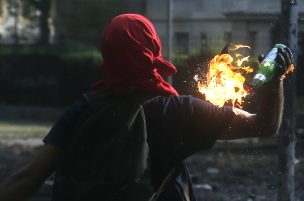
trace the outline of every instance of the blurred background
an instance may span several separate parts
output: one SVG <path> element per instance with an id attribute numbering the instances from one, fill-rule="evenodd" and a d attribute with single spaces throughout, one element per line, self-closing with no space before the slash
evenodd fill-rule
<path id="1" fill-rule="evenodd" d="M 99 68 L 101 57 L 99 52 L 100 34 L 106 22 L 119 13 L 137 13 L 145 15 L 155 24 L 163 45 L 163 55 L 177 66 L 179 72 L 173 79 L 169 79 L 181 94 L 197 95 L 196 88 L 193 76 L 206 68 L 206 63 L 228 43 L 251 45 L 251 55 L 256 58 L 261 53 L 266 54 L 279 39 L 281 24 L 279 20 L 281 11 L 281 2 L 276 0 L 172 0 L 8 0 L 0 0 L 0 151 L 0 181 L 31 158 L 42 145 L 42 139 L 65 108 L 84 93 L 94 82 L 103 76 Z M 218 142 L 210 152 L 202 152 L 187 160 L 191 165 L 192 177 L 200 200 L 243 200 L 248 201 L 277 200 L 277 146 L 275 138 L 243 140 L 227 142 Z M 298 35 L 296 84 L 296 128 L 295 128 L 298 145 L 296 149 L 296 200 L 304 200 L 303 150 L 304 126 L 304 51 L 304 0 L 298 0 Z M 52 176 L 31 200 L 50 200 Z"/>

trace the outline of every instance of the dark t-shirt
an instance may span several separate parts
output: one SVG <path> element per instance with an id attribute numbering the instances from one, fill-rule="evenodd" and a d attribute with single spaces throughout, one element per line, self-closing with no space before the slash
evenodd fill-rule
<path id="1" fill-rule="evenodd" d="M 151 166 L 152 185 L 156 188 L 158 187 L 171 169 L 175 167 L 178 171 L 174 178 L 172 178 L 168 185 L 158 200 L 163 201 L 185 201 L 182 184 L 184 180 L 189 180 L 189 175 L 185 164 L 182 162 L 185 158 L 198 151 L 212 147 L 222 130 L 226 128 L 233 115 L 231 107 L 217 107 L 212 104 L 190 96 L 163 96 L 156 99 L 144 106 L 144 110 L 146 118 L 148 141 L 150 154 Z M 73 135 L 72 131 L 79 117 L 89 107 L 84 99 L 80 99 L 67 109 L 53 127 L 43 141 L 47 144 L 51 144 L 59 147 L 65 149 Z M 195 199 L 191 183 L 189 189 L 190 200 L 194 201 Z"/>

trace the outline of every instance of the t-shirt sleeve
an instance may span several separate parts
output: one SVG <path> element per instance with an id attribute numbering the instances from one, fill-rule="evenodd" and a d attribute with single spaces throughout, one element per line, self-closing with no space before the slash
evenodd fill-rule
<path id="1" fill-rule="evenodd" d="M 171 96 L 158 99 L 147 106 L 145 110 L 147 121 L 149 148 L 152 156 L 151 158 L 156 161 L 162 161 L 162 163 L 174 164 L 201 150 L 205 150 L 211 148 L 214 144 L 218 137 L 229 124 L 234 114 L 231 107 L 218 107 L 208 102 L 189 96 Z"/>
<path id="2" fill-rule="evenodd" d="M 56 122 L 49 132 L 43 140 L 44 144 L 50 144 L 59 147 L 63 149 L 65 148 L 70 138 L 72 137 L 73 133 L 73 129 L 79 118 L 82 113 L 86 110 L 88 106 L 84 98 L 83 98 L 76 101 L 70 106 L 66 109 Z"/>
<path id="3" fill-rule="evenodd" d="M 192 145 L 202 149 L 207 149 L 211 147 L 215 142 L 223 131 L 229 124 L 234 114 L 231 107 L 226 106 L 222 107 L 215 106 L 214 104 L 196 98 L 190 97 L 189 112 L 189 117 L 187 121 L 187 126 L 186 126 L 189 130 L 188 135 L 185 135 L 185 141 Z"/>

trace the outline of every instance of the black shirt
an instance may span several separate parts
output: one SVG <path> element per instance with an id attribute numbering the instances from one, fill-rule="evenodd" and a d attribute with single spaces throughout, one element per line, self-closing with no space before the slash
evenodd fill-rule
<path id="1" fill-rule="evenodd" d="M 156 99 L 144 106 L 144 110 L 146 118 L 148 140 L 151 163 L 152 185 L 156 188 L 158 187 L 171 169 L 175 166 L 178 171 L 174 178 L 172 179 L 158 200 L 163 201 L 185 201 L 182 184 L 184 180 L 189 180 L 189 174 L 185 165 L 182 161 L 189 156 L 198 151 L 211 148 L 220 134 L 228 125 L 233 115 L 231 107 L 218 107 L 208 102 L 189 96 L 163 96 Z M 49 133 L 44 139 L 44 143 L 54 145 L 64 149 L 69 142 L 69 139 L 73 137 L 73 128 L 79 117 L 87 108 L 88 106 L 84 99 L 80 99 L 67 109 L 53 127 Z M 190 181 L 189 192 L 190 201 L 195 201 L 195 199 L 191 183 Z"/>

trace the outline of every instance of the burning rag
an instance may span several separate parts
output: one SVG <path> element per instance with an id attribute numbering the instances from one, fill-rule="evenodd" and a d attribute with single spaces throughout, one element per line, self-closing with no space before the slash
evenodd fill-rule
<path id="1" fill-rule="evenodd" d="M 105 28 L 102 35 L 101 46 L 101 51 L 103 58 L 102 68 L 108 76 L 103 80 L 98 81 L 94 86 L 96 88 L 120 92 L 132 90 L 130 91 L 146 92 L 167 95 L 178 95 L 177 91 L 168 83 L 163 78 L 160 74 L 167 76 L 171 76 L 176 73 L 176 69 L 173 64 L 172 64 L 163 58 L 161 50 L 162 49 L 161 42 L 153 25 L 148 19 L 143 16 L 136 14 L 122 14 L 112 19 Z"/>

